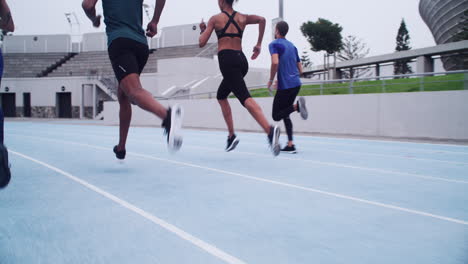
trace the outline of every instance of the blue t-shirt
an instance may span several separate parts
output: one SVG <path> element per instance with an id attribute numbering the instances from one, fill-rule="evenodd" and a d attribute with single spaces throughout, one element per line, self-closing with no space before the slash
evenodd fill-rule
<path id="1" fill-rule="evenodd" d="M 297 49 L 294 44 L 284 38 L 280 38 L 273 41 L 269 46 L 269 50 L 271 55 L 278 54 L 279 58 L 278 75 L 278 89 L 281 90 L 287 89 L 294 88 L 301 86 L 300 75 L 299 70 L 297 65 L 300 61 Z"/>
<path id="2" fill-rule="evenodd" d="M 143 16 L 143 12 L 142 8 L 143 0 L 103 0 L 104 21 L 106 25 L 106 31 L 108 39 L 108 45 L 112 44 L 112 41 L 120 37 L 132 39 L 141 43 L 147 45 L 147 39 L 144 31 L 142 27 Z"/>
<path id="3" fill-rule="evenodd" d="M 2 75 L 3 77 L 4 64 L 2 52 L 2 50 L 0 47 L 0 82 L 1 84 Z"/>

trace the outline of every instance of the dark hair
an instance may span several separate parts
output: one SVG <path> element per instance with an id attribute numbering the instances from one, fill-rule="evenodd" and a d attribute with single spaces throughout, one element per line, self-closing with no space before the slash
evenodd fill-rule
<path id="1" fill-rule="evenodd" d="M 285 37 L 287 34 L 289 30 L 289 26 L 288 26 L 287 22 L 283 21 L 281 21 L 276 24 L 276 28 L 281 36 Z"/>
<path id="2" fill-rule="evenodd" d="M 227 3 L 232 6 L 234 2 L 237 2 L 239 0 L 225 0 L 226 2 Z"/>

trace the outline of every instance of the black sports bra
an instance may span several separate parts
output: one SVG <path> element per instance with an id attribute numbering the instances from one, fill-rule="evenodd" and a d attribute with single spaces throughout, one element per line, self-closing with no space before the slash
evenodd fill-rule
<path id="1" fill-rule="evenodd" d="M 236 11 L 231 15 L 225 11 L 222 11 L 222 13 L 226 14 L 229 18 L 229 20 L 225 26 L 222 30 L 217 30 L 216 32 L 218 39 L 220 39 L 226 37 L 230 37 L 232 38 L 237 37 L 242 38 L 243 36 L 243 32 L 239 25 L 238 24 L 234 19 L 234 18 L 237 13 Z M 237 29 L 238 31 L 238 33 L 226 33 L 227 30 L 232 23 Z"/>

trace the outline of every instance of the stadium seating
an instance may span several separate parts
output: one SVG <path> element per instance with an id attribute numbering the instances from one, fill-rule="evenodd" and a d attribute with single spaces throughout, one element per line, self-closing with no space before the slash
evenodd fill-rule
<path id="1" fill-rule="evenodd" d="M 83 52 L 78 54 L 60 53 L 8 53 L 4 54 L 4 77 L 9 78 L 42 77 L 53 77 L 86 76 L 94 75 L 105 76 L 113 76 L 113 71 L 108 56 L 107 51 L 94 51 L 92 52 Z M 217 53 L 217 46 L 212 44 L 202 49 L 195 45 L 162 48 L 151 52 L 144 73 L 150 73 L 157 72 L 157 59 L 165 59 L 189 57 L 206 57 L 211 58 Z"/>
<path id="2" fill-rule="evenodd" d="M 99 75 L 100 76 L 113 76 L 113 71 L 108 56 L 107 51 L 98 51 L 94 52 L 83 52 L 75 56 L 47 76 L 52 77 L 81 76 Z M 157 60 L 162 59 L 189 57 L 213 57 L 216 53 L 216 46 L 211 45 L 201 49 L 196 45 L 192 45 L 188 46 L 183 46 L 163 48 L 153 51 L 150 55 L 146 66 L 143 73 L 150 73 L 157 72 Z"/>
<path id="3" fill-rule="evenodd" d="M 68 58 L 71 55 L 67 53 L 3 53 L 4 59 L 4 73 L 3 77 L 10 78 L 18 78 L 35 77 L 39 77 L 46 73 L 47 70 L 55 66 Z"/>

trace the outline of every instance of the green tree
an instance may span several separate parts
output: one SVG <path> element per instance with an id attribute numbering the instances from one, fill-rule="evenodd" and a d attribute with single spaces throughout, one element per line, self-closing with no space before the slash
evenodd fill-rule
<path id="1" fill-rule="evenodd" d="M 303 51 L 300 59 L 301 59 L 302 66 L 305 68 L 312 66 L 312 62 L 310 60 L 308 53 L 305 51 Z"/>
<path id="2" fill-rule="evenodd" d="M 349 35 L 344 39 L 342 47 L 337 56 L 338 60 L 343 61 L 347 61 L 360 59 L 366 57 L 370 51 L 366 44 L 359 39 L 355 36 Z M 358 78 L 366 75 L 370 70 L 369 68 L 356 69 L 350 68 L 352 69 L 342 70 L 342 74 L 344 78 Z"/>
<path id="3" fill-rule="evenodd" d="M 335 24 L 326 19 L 320 18 L 315 22 L 309 21 L 305 23 L 301 26 L 301 30 L 303 34 L 311 45 L 311 50 L 316 52 L 321 51 L 325 51 L 329 54 L 332 54 L 340 50 L 342 45 L 342 38 L 341 34 L 342 28 L 339 24 Z"/>
<path id="4" fill-rule="evenodd" d="M 409 32 L 407 29 L 404 19 L 402 19 L 402 21 L 400 25 L 396 39 L 396 51 L 399 52 L 409 50 L 411 49 L 410 44 L 410 39 Z M 410 60 L 399 60 L 394 63 L 394 74 L 397 75 L 404 74 L 408 74 L 412 73 L 412 69 L 410 65 L 408 64 L 412 61 Z"/>

